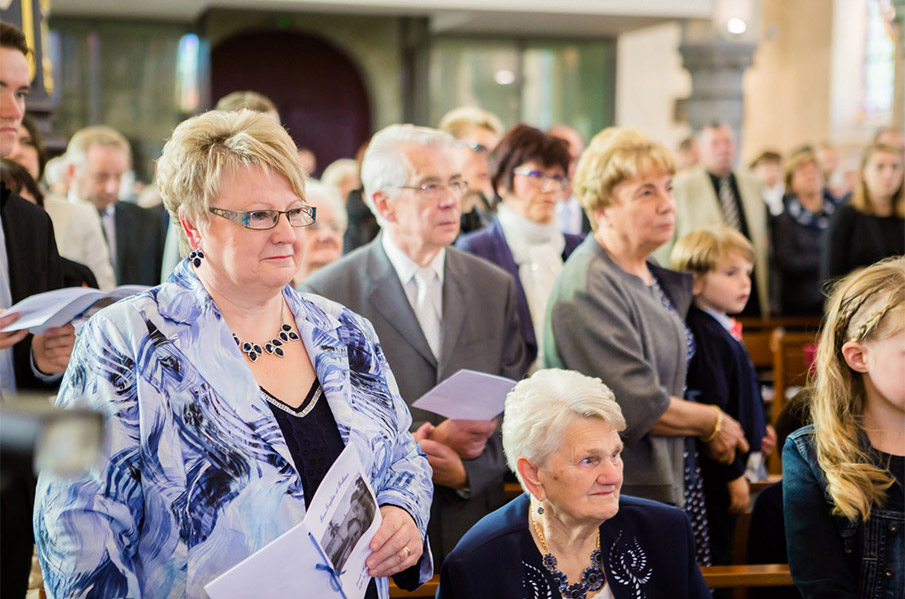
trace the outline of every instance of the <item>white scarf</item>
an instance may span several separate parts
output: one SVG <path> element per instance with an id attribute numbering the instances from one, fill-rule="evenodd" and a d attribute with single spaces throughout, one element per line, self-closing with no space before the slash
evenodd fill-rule
<path id="1" fill-rule="evenodd" d="M 543 348 L 543 332 L 547 305 L 555 281 L 562 269 L 562 254 L 565 247 L 565 238 L 560 228 L 558 220 L 554 218 L 549 224 L 538 224 L 518 214 L 503 203 L 499 206 L 497 215 L 509 248 L 518 267 L 519 277 L 526 296 L 538 346 L 538 357 L 529 371 L 535 370 L 537 364 L 542 364 Z"/>

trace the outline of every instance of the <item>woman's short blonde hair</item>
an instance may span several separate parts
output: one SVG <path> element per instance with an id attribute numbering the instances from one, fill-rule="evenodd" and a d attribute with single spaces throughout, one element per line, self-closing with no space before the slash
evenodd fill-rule
<path id="1" fill-rule="evenodd" d="M 521 381 L 511 390 L 506 399 L 502 433 L 503 447 L 509 467 L 518 478 L 523 488 L 527 491 L 517 467 L 518 459 L 523 457 L 537 465 L 545 465 L 553 454 L 562 446 L 568 426 L 575 421 L 581 419 L 598 418 L 617 431 L 623 431 L 627 425 L 612 391 L 600 379 L 590 377 L 575 371 L 558 369 L 544 369 Z"/>
<path id="2" fill-rule="evenodd" d="M 596 228 L 594 213 L 613 204 L 613 190 L 621 182 L 647 175 L 657 173 L 672 175 L 675 171 L 673 156 L 666 147 L 646 136 L 638 130 L 612 127 L 603 130 L 593 138 L 579 160 L 573 181 L 573 191 L 591 222 L 592 226 Z"/>
<path id="3" fill-rule="evenodd" d="M 802 150 L 789 157 L 785 166 L 784 179 L 784 183 L 787 191 L 792 192 L 792 182 L 796 170 L 809 163 L 813 163 L 819 167 L 819 161 L 815 153 L 810 150 Z"/>
<path id="4" fill-rule="evenodd" d="M 305 175 L 296 153 L 296 146 L 286 131 L 268 115 L 250 110 L 228 111 L 213 110 L 187 120 L 178 125 L 165 145 L 161 156 L 157 162 L 157 182 L 163 202 L 172 219 L 178 219 L 178 209 L 183 206 L 188 218 L 196 223 L 209 219 L 209 208 L 220 195 L 223 177 L 244 168 L 254 166 L 262 168 L 265 172 L 285 177 L 294 193 L 305 201 Z M 180 227 L 180 247 L 186 254 L 189 243 Z"/>
<path id="5" fill-rule="evenodd" d="M 695 277 L 703 276 L 716 269 L 719 263 L 735 255 L 741 256 L 747 261 L 753 264 L 755 260 L 753 245 L 738 231 L 730 227 L 722 226 L 715 226 L 694 231 L 685 235 L 677 241 L 670 256 L 671 268 L 678 271 L 691 271 Z"/>

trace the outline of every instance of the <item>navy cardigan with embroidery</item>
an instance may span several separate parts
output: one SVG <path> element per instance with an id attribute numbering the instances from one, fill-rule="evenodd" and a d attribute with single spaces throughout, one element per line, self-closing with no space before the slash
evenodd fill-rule
<path id="1" fill-rule="evenodd" d="M 619 499 L 619 512 L 600 526 L 600 542 L 606 579 L 615 599 L 669 597 L 673 599 L 710 599 L 711 594 L 695 561 L 695 549 L 691 527 L 685 512 L 658 502 L 624 495 Z M 518 599 L 547 596 L 548 575 L 539 576 L 535 564 L 540 565 L 540 554 L 530 536 L 528 525 L 529 498 L 523 494 L 482 519 L 465 535 L 443 563 L 437 599 Z M 551 596 L 560 597 L 554 589 Z"/>

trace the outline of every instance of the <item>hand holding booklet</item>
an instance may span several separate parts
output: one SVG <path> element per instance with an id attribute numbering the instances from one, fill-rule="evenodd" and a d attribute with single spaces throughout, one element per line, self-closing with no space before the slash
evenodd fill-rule
<path id="1" fill-rule="evenodd" d="M 365 562 L 371 552 L 369 546 L 382 521 L 376 498 L 365 475 L 354 448 L 347 446 L 331 467 L 308 505 L 304 521 L 204 586 L 211 599 L 255 599 L 263 597 L 278 597 L 282 599 L 309 597 L 326 598 L 363 599 L 370 579 Z"/>
<path id="2" fill-rule="evenodd" d="M 467 369 L 462 369 L 437 385 L 412 404 L 415 407 L 438 414 L 447 418 L 459 420 L 489 420 L 498 416 L 503 412 L 506 397 L 517 382 L 508 378 Z"/>
<path id="3" fill-rule="evenodd" d="M 126 297 L 145 291 L 151 287 L 139 285 L 127 285 L 118 287 L 108 292 L 85 287 L 74 287 L 58 289 L 30 296 L 10 307 L 6 312 L 20 314 L 19 319 L 4 328 L 0 332 L 8 332 L 29 329 L 31 333 L 41 335 L 48 329 L 65 325 L 72 321 L 77 327 L 102 308 Z"/>

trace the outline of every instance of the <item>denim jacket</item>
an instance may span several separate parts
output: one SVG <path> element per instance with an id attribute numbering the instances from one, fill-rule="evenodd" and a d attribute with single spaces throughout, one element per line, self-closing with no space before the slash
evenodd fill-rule
<path id="1" fill-rule="evenodd" d="M 817 461 L 814 427 L 809 425 L 789 436 L 783 451 L 783 500 L 789 563 L 793 579 L 805 599 L 821 597 L 876 599 L 902 599 L 905 595 L 905 514 L 903 510 L 902 473 L 897 473 L 898 483 L 889 488 L 886 506 L 874 505 L 869 520 L 852 522 L 840 516 L 832 515 L 833 503 L 827 490 L 827 481 Z"/>

